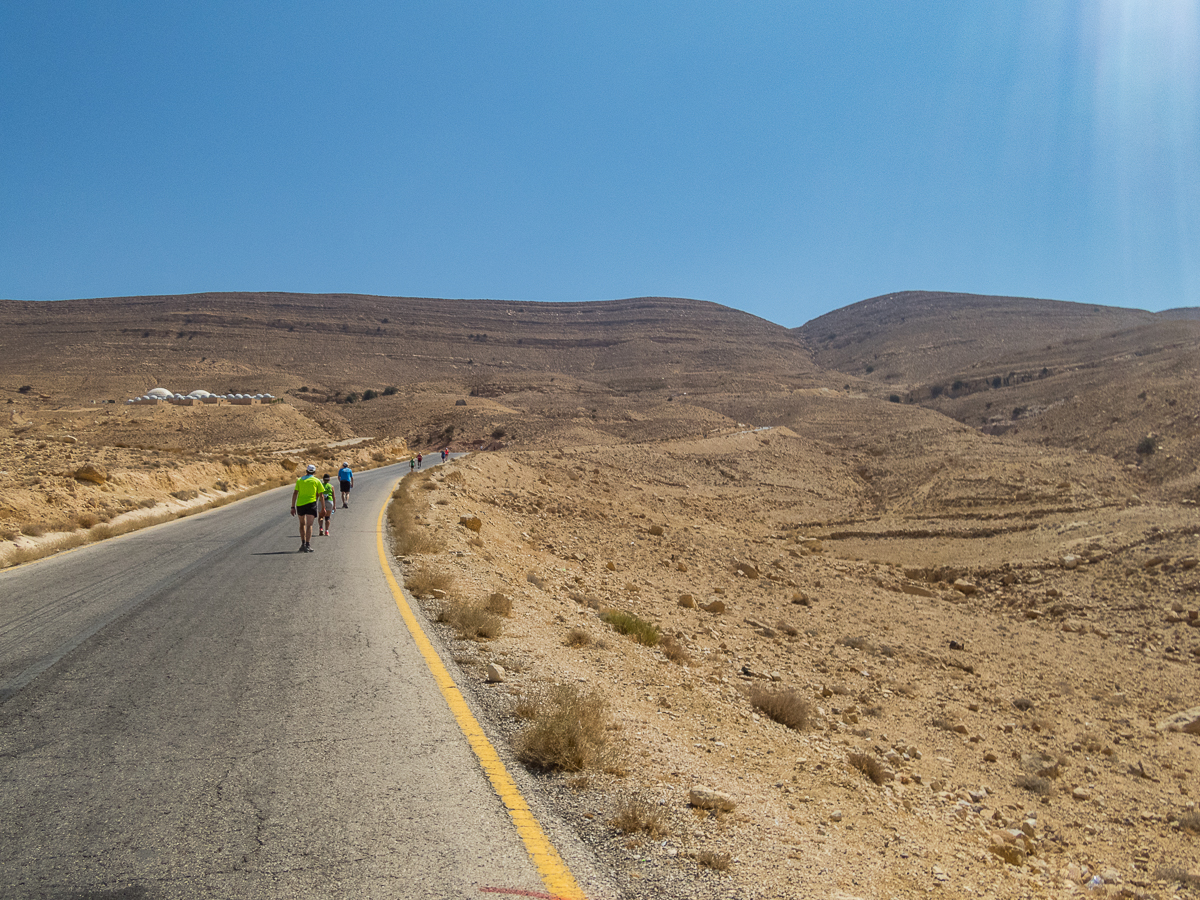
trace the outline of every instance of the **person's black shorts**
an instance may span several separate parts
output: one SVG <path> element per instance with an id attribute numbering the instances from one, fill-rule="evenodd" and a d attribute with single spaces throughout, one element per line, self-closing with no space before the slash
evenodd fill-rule
<path id="1" fill-rule="evenodd" d="M 298 516 L 317 516 L 317 502 L 307 504 L 296 507 Z"/>
<path id="2" fill-rule="evenodd" d="M 351 490 L 351 486 L 352 486 L 350 481 L 340 480 L 340 489 L 342 493 L 349 493 Z"/>

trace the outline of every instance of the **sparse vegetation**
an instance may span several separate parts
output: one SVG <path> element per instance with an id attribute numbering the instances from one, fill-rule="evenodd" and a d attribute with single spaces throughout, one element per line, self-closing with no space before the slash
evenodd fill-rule
<path id="1" fill-rule="evenodd" d="M 763 687 L 753 686 L 750 691 L 749 698 L 751 705 L 772 720 L 796 731 L 801 731 L 807 728 L 811 714 L 811 705 L 791 689 L 770 689 Z"/>
<path id="2" fill-rule="evenodd" d="M 728 853 L 712 851 L 701 851 L 696 858 L 699 865 L 720 872 L 728 871 L 732 863 L 732 856 Z"/>
<path id="3" fill-rule="evenodd" d="M 1047 796 L 1051 794 L 1052 790 L 1052 784 L 1049 779 L 1035 775 L 1026 773 L 1018 776 L 1015 780 L 1014 784 L 1019 788 L 1041 796 Z"/>
<path id="4" fill-rule="evenodd" d="M 635 615 L 619 611 L 610 610 L 601 613 L 600 618 L 617 632 L 634 638 L 637 642 L 649 647 L 654 647 L 660 643 L 660 633 L 656 626 L 641 619 Z"/>
<path id="5" fill-rule="evenodd" d="M 608 823 L 626 834 L 644 833 L 651 837 L 662 837 L 670 833 L 665 808 L 640 798 L 629 798 L 622 801 L 615 816 Z"/>
<path id="6" fill-rule="evenodd" d="M 424 563 L 416 566 L 410 571 L 406 573 L 405 582 L 405 587 L 414 594 L 420 596 L 432 595 L 433 591 L 449 592 L 454 584 L 454 576 L 442 570 Z"/>
<path id="7" fill-rule="evenodd" d="M 1135 452 L 1139 455 L 1147 456 L 1156 452 L 1158 448 L 1156 438 L 1152 435 L 1147 435 L 1138 442 Z"/>
<path id="8" fill-rule="evenodd" d="M 558 687 L 532 710 L 532 725 L 517 736 L 516 743 L 517 758 L 532 768 L 575 772 L 602 764 L 606 747 L 607 704 L 598 693 L 583 693 L 570 684 Z"/>
<path id="9" fill-rule="evenodd" d="M 512 607 L 512 600 L 507 594 L 500 592 L 492 592 L 483 606 L 488 612 L 498 616 L 508 617 L 511 613 Z"/>
<path id="10" fill-rule="evenodd" d="M 460 638 L 475 640 L 491 640 L 499 637 L 503 630 L 503 619 L 478 604 L 449 602 L 442 605 L 438 615 L 438 621 L 448 624 L 456 631 Z"/>
<path id="11" fill-rule="evenodd" d="M 581 648 L 587 646 L 592 643 L 592 638 L 585 628 L 575 627 L 567 631 L 566 640 L 566 646 L 573 648 Z"/>
<path id="12" fill-rule="evenodd" d="M 668 635 L 660 641 L 659 648 L 669 661 L 682 665 L 690 664 L 692 660 L 690 655 L 684 646 L 673 637 Z"/>
<path id="13" fill-rule="evenodd" d="M 876 785 L 882 785 L 887 779 L 885 770 L 881 763 L 871 754 L 863 752 L 851 752 L 847 758 L 849 764 L 863 774 Z"/>

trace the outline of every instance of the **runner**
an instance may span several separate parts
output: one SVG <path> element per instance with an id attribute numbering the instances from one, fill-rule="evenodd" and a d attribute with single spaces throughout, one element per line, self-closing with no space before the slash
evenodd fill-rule
<path id="1" fill-rule="evenodd" d="M 415 457 L 410 459 L 410 473 L 414 473 L 416 469 L 417 462 Z"/>
<path id="2" fill-rule="evenodd" d="M 342 508 L 348 508 L 348 497 L 353 485 L 353 473 L 350 467 L 349 461 L 345 461 L 338 473 L 342 503 Z"/>
<path id="3" fill-rule="evenodd" d="M 324 536 L 329 536 L 331 528 L 331 522 L 333 511 L 336 506 L 335 494 L 333 486 L 330 482 L 330 474 L 322 475 L 323 488 L 319 503 L 319 517 L 318 521 L 320 528 L 319 535 Z"/>
<path id="4" fill-rule="evenodd" d="M 313 522 L 318 513 L 318 496 L 322 493 L 323 483 L 315 476 L 316 466 L 309 463 L 306 470 L 306 475 L 297 480 L 291 503 L 290 515 L 298 517 L 302 543 L 298 552 L 313 552 L 310 545 Z"/>
<path id="5" fill-rule="evenodd" d="M 418 453 L 416 459 L 418 469 L 422 468 L 423 458 L 422 454 Z"/>
<path id="6" fill-rule="evenodd" d="M 441 451 L 441 457 L 442 463 L 446 463 L 449 453 L 448 448 L 443 448 Z"/>

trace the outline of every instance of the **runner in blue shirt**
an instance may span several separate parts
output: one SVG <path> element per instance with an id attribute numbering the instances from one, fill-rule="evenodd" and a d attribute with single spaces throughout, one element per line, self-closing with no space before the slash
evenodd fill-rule
<path id="1" fill-rule="evenodd" d="M 338 473 L 343 508 L 348 508 L 348 497 L 353 485 L 353 473 L 347 460 Z"/>

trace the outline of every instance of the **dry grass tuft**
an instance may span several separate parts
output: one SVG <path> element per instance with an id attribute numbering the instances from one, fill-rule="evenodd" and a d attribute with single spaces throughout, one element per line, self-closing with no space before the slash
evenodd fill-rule
<path id="1" fill-rule="evenodd" d="M 484 605 L 484 607 L 488 612 L 498 616 L 502 616 L 506 617 L 510 616 L 512 609 L 512 599 L 502 592 L 492 592 Z"/>
<path id="2" fill-rule="evenodd" d="M 1193 810 L 1185 813 L 1179 817 L 1180 827 L 1183 829 L 1195 833 L 1200 833 L 1200 811 Z"/>
<path id="3" fill-rule="evenodd" d="M 446 603 L 438 613 L 438 621 L 452 626 L 461 638 L 475 640 L 491 640 L 499 637 L 503 630 L 503 622 L 501 618 L 478 605 L 462 603 Z"/>
<path id="4" fill-rule="evenodd" d="M 712 869 L 719 872 L 724 872 L 728 870 L 732 863 L 732 858 L 730 854 L 711 851 L 703 851 L 698 854 L 696 858 L 699 865 Z"/>
<path id="5" fill-rule="evenodd" d="M 1052 784 L 1050 780 L 1046 778 L 1030 774 L 1022 774 L 1016 778 L 1014 783 L 1017 787 L 1040 796 L 1049 796 L 1052 791 Z"/>
<path id="6" fill-rule="evenodd" d="M 576 772 L 602 763 L 606 744 L 607 708 L 603 697 L 597 693 L 582 693 L 572 685 L 564 685 L 556 688 L 550 696 L 536 705 L 531 726 L 518 735 L 515 743 L 518 760 L 533 768 Z"/>
<path id="7" fill-rule="evenodd" d="M 877 785 L 882 785 L 887 779 L 885 769 L 874 756 L 863 752 L 852 752 L 847 757 L 849 764 L 854 768 L 858 770 Z"/>
<path id="8" fill-rule="evenodd" d="M 581 648 L 592 644 L 592 637 L 585 629 L 578 627 L 574 627 L 568 631 L 566 638 L 566 646 L 573 648 Z"/>
<path id="9" fill-rule="evenodd" d="M 663 837 L 670 833 L 665 809 L 651 802 L 637 798 L 628 798 L 622 802 L 615 817 L 608 823 L 626 834 L 644 833 L 652 837 Z"/>
<path id="10" fill-rule="evenodd" d="M 807 728 L 811 712 L 810 704 L 799 696 L 796 692 L 789 689 L 772 690 L 767 688 L 756 686 L 750 689 L 749 698 L 751 705 L 773 720 L 794 730 L 801 731 Z"/>
<path id="11" fill-rule="evenodd" d="M 659 647 L 668 660 L 677 664 L 686 665 L 691 663 L 692 659 L 684 646 L 671 636 L 666 636 L 660 643 Z"/>
<path id="12" fill-rule="evenodd" d="M 430 596 L 434 590 L 449 592 L 454 584 L 454 576 L 441 570 L 425 564 L 417 565 L 411 572 L 406 574 L 405 587 L 415 595 L 422 596 Z"/>

